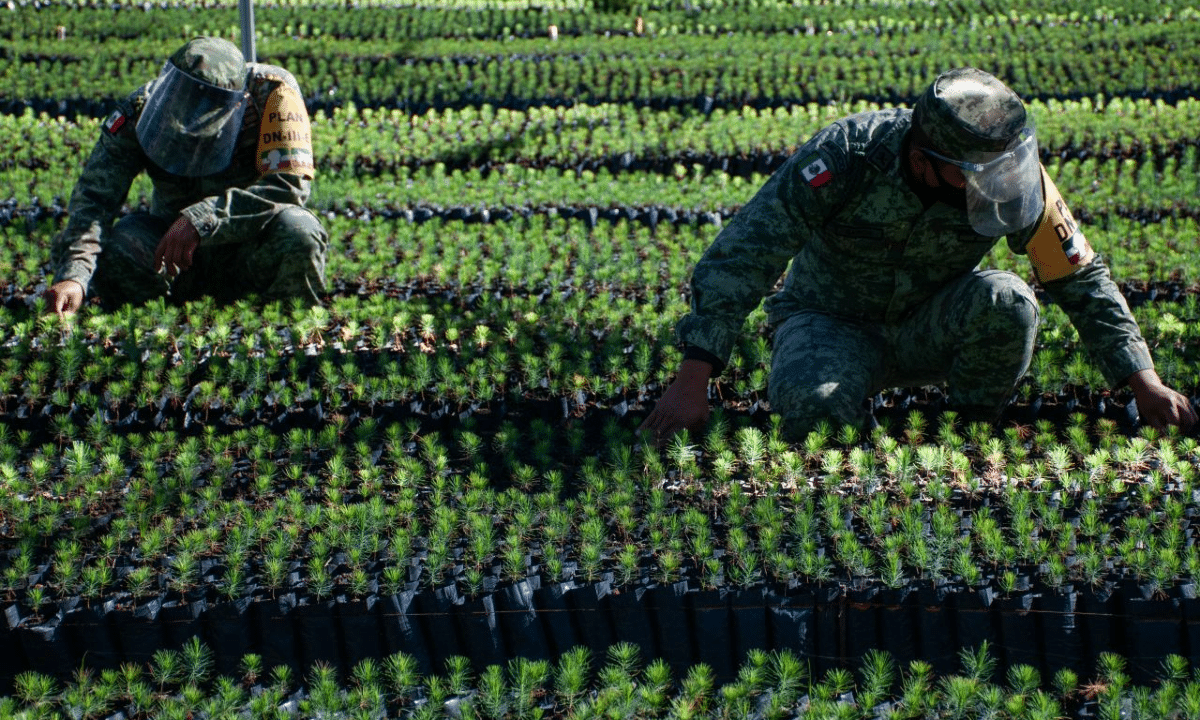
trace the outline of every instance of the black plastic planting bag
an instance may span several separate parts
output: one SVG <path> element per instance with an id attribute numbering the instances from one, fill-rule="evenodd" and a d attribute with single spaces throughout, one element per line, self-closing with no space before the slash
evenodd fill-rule
<path id="1" fill-rule="evenodd" d="M 829 584 L 813 587 L 814 599 L 815 639 L 812 660 L 812 667 L 816 675 L 820 677 L 833 668 L 841 666 L 844 653 L 842 633 L 843 628 L 842 617 L 842 589 Z"/>
<path id="2" fill-rule="evenodd" d="M 878 609 L 876 599 L 879 593 L 879 586 L 869 585 L 858 589 L 852 588 L 846 591 L 844 619 L 845 623 L 845 640 L 844 657 L 849 660 L 851 666 L 855 666 L 866 652 L 879 647 Z"/>
<path id="3" fill-rule="evenodd" d="M 16 629 L 30 669 L 41 673 L 55 675 L 76 666 L 77 660 L 72 654 L 64 633 L 60 626 L 60 618 L 55 616 L 33 625 L 28 619 Z"/>
<path id="4" fill-rule="evenodd" d="M 956 587 L 945 583 L 933 584 L 926 582 L 918 588 L 918 600 L 920 607 L 918 622 L 920 645 L 919 657 L 930 663 L 936 674 L 948 674 L 957 671 L 959 663 L 958 656 L 959 647 L 955 641 L 954 629 L 956 625 L 954 605 Z"/>
<path id="5" fill-rule="evenodd" d="M 650 615 L 644 599 L 647 589 L 646 585 L 641 583 L 632 583 L 612 592 L 606 599 L 606 604 L 616 636 L 617 641 L 633 643 L 639 646 L 643 659 L 655 658 L 659 656 L 657 645 Z"/>
<path id="6" fill-rule="evenodd" d="M 1038 627 L 1037 616 L 1032 612 L 1035 595 L 1032 591 L 1016 591 L 1008 595 L 997 598 L 995 603 L 1000 621 L 1000 641 L 1007 665 L 1026 664 L 1037 668 L 1041 668 L 1044 650 Z"/>
<path id="7" fill-rule="evenodd" d="M 729 601 L 731 590 L 725 587 L 700 590 L 690 595 L 691 612 L 695 631 L 698 661 L 706 664 L 714 671 L 714 675 L 718 680 L 732 676 L 736 664 L 733 659 L 734 636 Z"/>
<path id="8" fill-rule="evenodd" d="M 754 587 L 735 590 L 729 596 L 730 617 L 733 625 L 735 661 L 738 665 L 746 656 L 747 652 L 753 649 L 769 649 L 769 638 L 767 628 L 767 617 L 764 586 L 759 585 Z"/>
<path id="9" fill-rule="evenodd" d="M 582 643 L 571 620 L 572 612 L 568 597 L 577 588 L 572 580 L 543 586 L 534 592 L 534 601 L 543 630 L 547 638 L 552 656 L 556 657 Z"/>
<path id="10" fill-rule="evenodd" d="M 89 667 L 97 669 L 110 669 L 117 668 L 122 660 L 121 652 L 109 622 L 108 612 L 116 605 L 112 600 L 106 602 L 78 606 L 64 616 L 62 627 L 75 657 L 84 658 Z M 8 647 L 0 637 L 0 647 Z M 0 656 L 7 655 L 5 651 L 0 651 Z"/>
<path id="11" fill-rule="evenodd" d="M 434 668 L 429 650 L 420 626 L 421 618 L 413 616 L 413 608 L 414 592 L 409 589 L 395 595 L 385 597 L 382 602 L 381 617 L 386 653 L 390 655 L 397 652 L 403 652 L 413 657 L 418 663 L 423 673 L 440 672 L 441 668 Z"/>
<path id="12" fill-rule="evenodd" d="M 1100 653 L 1117 650 L 1114 644 L 1117 631 L 1115 627 L 1118 602 L 1114 595 L 1116 584 L 1110 580 L 1098 585 L 1085 585 L 1078 590 L 1076 599 L 1077 621 L 1087 652 L 1088 663 L 1087 667 L 1090 671 L 1096 667 L 1095 663 Z M 1124 618 L 1119 625 L 1124 626 Z"/>
<path id="13" fill-rule="evenodd" d="M 364 598 L 351 600 L 339 598 L 336 607 L 343 656 L 351 669 L 364 659 L 378 659 L 383 657 L 383 634 L 378 615 L 378 598 L 374 594 Z"/>
<path id="14" fill-rule="evenodd" d="M 596 652 L 605 653 L 608 647 L 616 642 L 616 634 L 604 604 L 611 591 L 610 581 L 606 579 L 592 584 L 578 587 L 567 596 L 568 602 L 573 609 L 572 617 L 577 635 L 585 646 Z"/>
<path id="15" fill-rule="evenodd" d="M 1181 594 L 1181 607 L 1184 619 L 1185 629 L 1185 640 L 1188 644 L 1193 658 L 1200 653 L 1200 601 L 1195 584 L 1189 583 Z"/>
<path id="16" fill-rule="evenodd" d="M 165 640 L 161 627 L 157 621 L 157 615 L 161 606 L 161 599 L 154 598 L 140 602 L 137 606 L 115 608 L 109 615 L 117 642 L 119 644 L 123 662 L 144 665 L 151 663 L 154 653 L 164 648 Z"/>
<path id="17" fill-rule="evenodd" d="M 205 615 L 209 605 L 202 595 L 191 599 L 179 599 L 164 601 L 159 610 L 157 618 L 163 629 L 164 641 L 172 648 L 179 648 L 189 639 L 204 632 Z"/>
<path id="18" fill-rule="evenodd" d="M 445 666 L 446 659 L 455 655 L 470 655 L 460 649 L 455 624 L 456 607 L 460 601 L 455 585 L 452 583 L 432 590 L 427 589 L 414 597 L 414 605 L 424 631 L 433 664 L 433 670 L 440 672 Z"/>
<path id="19" fill-rule="evenodd" d="M 772 596 L 767 605 L 768 626 L 772 647 L 778 649 L 788 649 L 801 657 L 812 657 L 814 650 L 815 617 L 814 596 L 810 589 L 804 586 L 797 586 L 789 589 L 788 594 Z"/>
<path id="20" fill-rule="evenodd" d="M 3 619 L 0 623 L 0 648 L 4 649 L 0 654 L 0 695 L 7 695 L 11 692 L 13 680 L 18 673 L 24 671 L 28 666 L 20 641 L 14 628 L 19 625 L 20 617 L 17 605 L 10 605 L 5 608 Z"/>
<path id="21" fill-rule="evenodd" d="M 540 586 L 540 578 L 534 576 L 506 586 L 497 591 L 494 597 L 505 646 L 515 654 L 530 660 L 547 659 L 551 658 L 548 642 L 534 602 L 535 592 Z"/>
<path id="22" fill-rule="evenodd" d="M 694 662 L 695 656 L 695 644 L 689 624 L 687 607 L 689 588 L 686 579 L 678 582 L 654 587 L 649 590 L 646 599 L 652 609 L 657 643 L 661 651 L 660 657 L 670 665 L 675 677 L 683 677 Z"/>
<path id="23" fill-rule="evenodd" d="M 334 602 L 331 598 L 317 599 L 313 597 L 303 597 L 292 612 L 294 617 L 299 655 L 302 659 L 302 667 L 308 668 L 318 662 L 323 662 L 334 668 L 341 676 L 345 676 L 345 667 L 341 660 L 334 613 Z"/>
<path id="24" fill-rule="evenodd" d="M 879 624 L 880 648 L 890 654 L 900 666 L 905 667 L 913 660 L 918 659 L 919 640 L 916 633 L 918 613 L 921 611 L 917 602 L 918 596 L 916 583 L 897 588 L 885 588 L 877 595 L 880 605 Z"/>
<path id="25" fill-rule="evenodd" d="M 287 665 L 295 672 L 303 674 L 304 668 L 299 664 L 292 611 L 296 604 L 295 593 L 287 593 L 274 598 L 264 598 L 251 603 L 250 612 L 253 619 L 252 624 L 257 630 L 255 651 L 262 657 L 264 668 L 270 669 L 280 665 Z"/>
<path id="26" fill-rule="evenodd" d="M 1077 593 L 1071 586 L 1057 588 L 1044 588 L 1035 599 L 1034 606 L 1041 623 L 1041 635 L 1045 644 L 1046 671 L 1050 676 L 1062 668 L 1069 668 L 1082 677 L 1095 668 L 1094 662 L 1087 662 L 1084 656 L 1083 645 L 1076 622 Z"/>
<path id="27" fill-rule="evenodd" d="M 248 609 L 251 598 L 243 597 L 232 601 L 217 603 L 204 614 L 205 624 L 205 638 L 214 655 L 214 669 L 218 674 L 236 676 L 240 671 L 240 663 L 243 656 L 251 651 L 250 639 L 251 635 Z"/>
<path id="28" fill-rule="evenodd" d="M 464 601 L 456 607 L 454 615 L 466 655 L 471 658 L 474 667 L 483 668 L 493 664 L 504 665 L 507 661 L 509 654 L 503 639 L 495 606 L 495 598 L 493 594 L 486 594 Z"/>
<path id="29" fill-rule="evenodd" d="M 1181 641 L 1184 635 L 1183 613 L 1177 588 L 1171 588 L 1170 592 L 1158 588 L 1129 583 L 1120 588 L 1127 622 L 1128 658 L 1130 675 L 1135 683 L 1146 684 L 1153 681 L 1161 667 L 1162 658 L 1168 654 L 1186 654 Z"/>
<path id="30" fill-rule="evenodd" d="M 991 648 L 999 647 L 999 634 L 996 627 L 995 616 L 992 607 L 995 597 L 993 589 L 989 586 L 971 588 L 964 588 L 956 595 L 955 608 L 955 615 L 957 634 L 957 643 L 960 648 L 972 649 L 981 647 L 985 641 Z"/>

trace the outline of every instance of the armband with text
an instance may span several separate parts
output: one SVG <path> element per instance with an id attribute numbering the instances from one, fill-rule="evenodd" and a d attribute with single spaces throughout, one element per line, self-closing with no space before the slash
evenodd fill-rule
<path id="1" fill-rule="evenodd" d="M 1042 174 L 1045 208 L 1037 229 L 1026 247 L 1038 281 L 1045 282 L 1065 278 L 1090 263 L 1095 254 L 1054 184 L 1043 167 Z"/>
<path id="2" fill-rule="evenodd" d="M 258 149 L 258 169 L 260 176 L 275 173 L 292 173 L 311 180 L 314 175 L 314 165 L 310 122 L 302 97 L 292 88 L 285 84 L 274 90 L 268 97 L 260 126 Z"/>

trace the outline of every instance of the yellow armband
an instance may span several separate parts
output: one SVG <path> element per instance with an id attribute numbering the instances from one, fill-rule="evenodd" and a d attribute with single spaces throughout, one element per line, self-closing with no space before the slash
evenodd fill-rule
<path id="1" fill-rule="evenodd" d="M 1045 207 L 1041 220 L 1036 231 L 1026 247 L 1037 278 L 1041 282 L 1057 280 L 1068 276 L 1090 263 L 1095 254 L 1070 212 L 1053 182 L 1043 168 L 1042 173 Z"/>
<path id="2" fill-rule="evenodd" d="M 258 146 L 258 170 L 260 175 L 275 173 L 293 173 L 311 180 L 314 176 L 314 165 L 309 117 L 302 99 L 299 94 L 287 84 L 282 84 L 268 96 L 261 123 Z"/>

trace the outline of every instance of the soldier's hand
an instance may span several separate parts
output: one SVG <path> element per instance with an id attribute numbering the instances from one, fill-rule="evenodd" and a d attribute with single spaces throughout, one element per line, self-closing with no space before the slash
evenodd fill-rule
<path id="1" fill-rule="evenodd" d="M 694 436 L 702 430 L 710 415 L 710 409 L 707 398 L 707 385 L 713 369 L 709 363 L 698 360 L 689 359 L 684 361 L 675 380 L 666 390 L 651 413 L 638 428 L 638 434 L 648 435 L 655 445 L 661 447 L 677 433 L 686 429 Z"/>
<path id="2" fill-rule="evenodd" d="M 58 314 L 61 319 L 74 315 L 82 306 L 84 299 L 84 288 L 79 282 L 72 280 L 63 280 L 56 283 L 44 291 L 42 296 L 51 309 Z"/>
<path id="3" fill-rule="evenodd" d="M 190 267 L 193 261 L 194 252 L 200 241 L 199 235 L 190 221 L 186 216 L 180 216 L 162 237 L 156 249 L 153 268 L 157 271 L 166 273 L 168 277 L 173 278 Z"/>
<path id="4" fill-rule="evenodd" d="M 1188 398 L 1166 386 L 1153 369 L 1138 372 L 1131 376 L 1128 381 L 1135 394 L 1139 415 L 1142 422 L 1158 429 L 1173 425 L 1178 426 L 1186 432 L 1197 422 L 1197 416 Z"/>

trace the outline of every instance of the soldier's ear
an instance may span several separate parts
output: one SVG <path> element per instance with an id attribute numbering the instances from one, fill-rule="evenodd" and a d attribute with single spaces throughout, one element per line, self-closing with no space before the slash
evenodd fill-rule
<path id="1" fill-rule="evenodd" d="M 910 143 L 905 157 L 908 164 L 908 169 L 910 176 L 928 187 L 933 188 L 941 185 L 941 179 L 933 162 L 923 151 L 921 147 L 915 143 Z"/>

